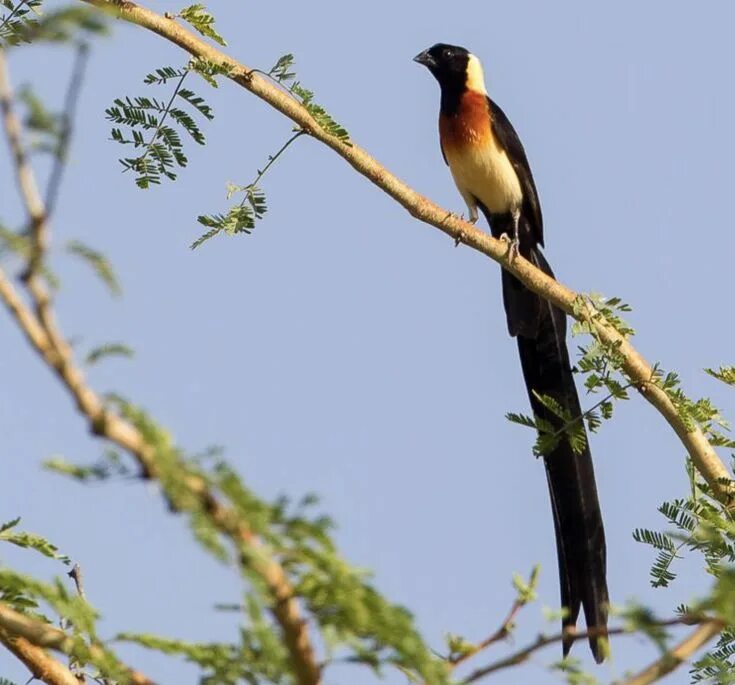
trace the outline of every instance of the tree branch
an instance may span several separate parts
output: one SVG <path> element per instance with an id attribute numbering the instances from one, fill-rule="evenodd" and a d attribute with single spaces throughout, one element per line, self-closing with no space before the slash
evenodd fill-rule
<path id="1" fill-rule="evenodd" d="M 575 313 L 573 308 L 578 294 L 549 277 L 519 255 L 510 262 L 508 245 L 449 212 L 422 196 L 394 175 L 357 145 L 344 142 L 324 131 L 300 104 L 253 69 L 235 60 L 206 42 L 171 18 L 165 17 L 127 0 L 81 0 L 149 30 L 193 54 L 229 69 L 229 78 L 263 100 L 293 121 L 307 133 L 333 150 L 361 174 L 403 206 L 412 216 L 439 229 L 451 237 L 490 257 L 516 276 L 529 288 L 579 320 L 589 323 L 603 343 L 615 345 L 623 360 L 623 370 L 639 391 L 662 415 L 683 443 L 693 462 L 720 501 L 730 504 L 735 494 L 735 485 L 729 472 L 699 427 L 691 427 L 680 414 L 668 394 L 653 382 L 653 369 L 626 338 L 590 310 Z"/>
<path id="2" fill-rule="evenodd" d="M 13 637 L 4 630 L 0 628 L 0 643 L 4 646 L 13 654 L 28 668 L 34 679 L 40 680 L 48 685 L 79 685 L 79 680 L 70 672 L 68 668 L 50 656 L 41 648 L 34 645 L 23 637 Z"/>
<path id="3" fill-rule="evenodd" d="M 90 47 L 84 42 L 80 42 L 76 47 L 74 63 L 71 76 L 65 97 L 58 146 L 55 152 L 56 158 L 49 179 L 45 199 L 45 212 L 48 218 L 53 214 L 56 204 L 64 170 L 66 166 L 69 145 L 72 138 L 76 109 L 80 94 Z"/>
<path id="4" fill-rule="evenodd" d="M 725 622 L 718 618 L 686 615 L 652 623 L 653 625 L 661 627 L 699 623 L 700 625 L 690 636 L 632 680 L 620 684 L 622 685 L 645 685 L 663 676 L 678 666 L 709 640 L 723 630 Z M 539 650 L 573 636 L 575 640 L 592 637 L 628 634 L 634 634 L 635 629 L 627 626 L 608 629 L 604 627 L 595 628 L 585 631 L 577 631 L 571 627 L 551 636 L 539 635 L 535 641 L 509 656 L 474 671 L 461 681 L 461 685 L 469 685 L 478 681 L 495 672 L 518 665 L 526 661 Z M 652 678 L 651 674 L 655 672 L 657 676 Z M 636 678 L 650 677 L 648 680 Z"/>
<path id="5" fill-rule="evenodd" d="M 524 593 L 519 593 L 512 605 L 508 613 L 498 628 L 490 635 L 485 639 L 459 654 L 451 656 L 447 659 L 450 669 L 454 669 L 459 665 L 494 644 L 504 639 L 509 636 L 513 628 L 516 617 L 520 611 L 528 602 L 530 598 L 528 594 Z M 535 579 L 538 567 L 532 572 L 530 584 L 535 584 Z"/>
<path id="6" fill-rule="evenodd" d="M 72 676 L 73 680 L 46 680 L 36 672 L 20 653 L 26 656 L 34 667 L 54 666 L 57 673 L 64 676 L 72 674 L 68 669 L 52 659 L 42 650 L 48 648 L 69 655 L 73 654 L 77 642 L 63 631 L 47 623 L 33 619 L 12 609 L 0 601 L 0 641 L 29 666 L 34 675 L 49 683 L 64 685 L 79 685 L 79 680 Z M 155 683 L 141 673 L 129 669 L 127 673 L 130 685 L 155 685 Z M 91 658 L 103 659 L 104 655 L 103 650 L 94 645 L 87 645 Z"/>
<path id="7" fill-rule="evenodd" d="M 646 685 L 662 678 L 674 670 L 688 659 L 704 645 L 719 634 L 725 626 L 724 622 L 718 619 L 713 619 L 701 625 L 675 647 L 638 674 L 622 682 L 621 685 Z"/>
<path id="8" fill-rule="evenodd" d="M 88 386 L 82 373 L 75 363 L 70 345 L 57 326 L 46 287 L 37 275 L 47 244 L 47 230 L 46 211 L 37 189 L 34 175 L 22 144 L 22 129 L 13 109 L 13 101 L 3 52 L 0 48 L 0 106 L 2 110 L 6 134 L 14 157 L 17 182 L 28 214 L 35 245 L 24 280 L 35 309 L 34 315 L 0 268 L 0 297 L 31 345 L 57 376 L 73 398 L 79 411 L 87 421 L 91 432 L 110 441 L 126 451 L 137 460 L 145 477 L 154 479 L 159 475 L 154 448 L 134 425 L 106 407 L 98 395 Z M 237 511 L 222 504 L 203 479 L 192 474 L 185 474 L 182 485 L 196 501 L 220 533 L 229 538 L 240 553 L 242 565 L 259 575 L 270 593 L 272 604 L 271 612 L 281 629 L 299 685 L 317 685 L 323 681 L 306 622 L 302 617 L 300 606 L 284 569 L 269 553 Z M 175 503 L 169 499 L 168 504 L 173 510 L 177 510 Z M 256 554 L 246 552 L 256 550 Z"/>
<path id="9" fill-rule="evenodd" d="M 29 258 L 28 275 L 33 274 L 39 268 L 43 253 L 48 245 L 48 239 L 46 227 L 46 214 L 43 202 L 29 160 L 22 142 L 22 128 L 20 120 L 14 111 L 12 91 L 10 86 L 4 49 L 0 48 L 0 110 L 2 114 L 6 135 L 11 151 L 16 171 L 16 181 L 28 214 L 29 222 L 29 232 L 32 238 L 31 254 Z"/>

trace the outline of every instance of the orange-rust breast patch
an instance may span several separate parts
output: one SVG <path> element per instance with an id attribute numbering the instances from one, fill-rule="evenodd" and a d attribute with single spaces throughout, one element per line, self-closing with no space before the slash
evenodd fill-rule
<path id="1" fill-rule="evenodd" d="M 461 98 L 457 112 L 452 115 L 440 115 L 439 127 L 441 143 L 444 150 L 458 150 L 470 146 L 481 146 L 487 143 L 492 136 L 490 113 L 485 94 L 471 91 L 466 91 Z"/>

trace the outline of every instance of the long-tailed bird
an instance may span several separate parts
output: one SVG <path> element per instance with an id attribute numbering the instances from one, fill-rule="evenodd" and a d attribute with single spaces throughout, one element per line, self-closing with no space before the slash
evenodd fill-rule
<path id="1" fill-rule="evenodd" d="M 516 337 L 524 380 L 534 414 L 562 436 L 555 448 L 544 457 L 555 527 L 562 605 L 567 611 L 562 623 L 567 633 L 563 642 L 564 656 L 570 650 L 579 610 L 583 607 L 588 629 L 595 630 L 589 641 L 596 662 L 604 661 L 607 650 L 606 632 L 608 603 L 605 536 L 589 447 L 576 454 L 567 437 L 565 421 L 541 402 L 539 396 L 552 398 L 584 428 L 566 343 L 566 314 L 525 287 L 513 274 L 502 270 L 503 299 L 510 336 Z M 441 150 L 458 189 L 468 207 L 470 221 L 476 222 L 479 209 L 487 219 L 494 237 L 509 239 L 511 252 L 522 256 L 550 276 L 555 277 L 540 248 L 544 245 L 542 215 L 537 190 L 522 143 L 506 115 L 487 95 L 482 67 L 478 58 L 461 47 L 438 43 L 413 59 L 428 68 L 441 87 L 439 126 Z"/>

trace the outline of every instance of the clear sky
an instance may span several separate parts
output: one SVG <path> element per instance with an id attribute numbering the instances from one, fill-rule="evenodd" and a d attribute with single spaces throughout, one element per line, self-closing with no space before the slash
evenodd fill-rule
<path id="1" fill-rule="evenodd" d="M 188 148 L 191 163 L 176 183 L 142 193 L 120 169 L 103 110 L 118 96 L 152 94 L 141 78 L 156 66 L 184 64 L 182 53 L 151 34 L 119 23 L 112 38 L 95 44 L 53 238 L 64 287 L 57 303 L 62 326 L 82 351 L 105 341 L 124 340 L 138 351 L 134 361 L 111 360 L 88 374 L 96 390 L 120 392 L 148 408 L 190 450 L 221 444 L 248 484 L 264 495 L 318 493 L 339 527 L 336 537 L 349 560 L 374 570 L 378 588 L 413 611 L 427 638 L 439 649 L 445 631 L 480 639 L 494 630 L 512 602 L 511 574 L 541 563 L 540 601 L 520 616 L 516 645 L 522 645 L 544 626 L 540 606 L 559 602 L 554 540 L 544 469 L 531 455 L 532 433 L 504 420 L 506 411 L 528 411 L 514 342 L 507 336 L 496 264 L 418 222 L 319 143 L 302 138 L 263 181 L 271 210 L 252 236 L 215 240 L 193 253 L 187 246 L 198 235 L 195 216 L 225 209 L 225 182 L 247 183 L 290 133 L 291 123 L 241 89 L 225 83 L 216 92 L 198 84 L 216 109 L 205 149 Z M 733 397 L 700 369 L 733 361 L 732 238 L 734 5 L 724 0 L 696 6 L 679 0 L 605 3 L 489 2 L 251 3 L 210 1 L 231 55 L 265 69 L 286 51 L 295 53 L 299 78 L 363 146 L 407 182 L 451 211 L 465 211 L 440 155 L 437 137 L 438 86 L 411 57 L 436 41 L 464 44 L 484 61 L 489 92 L 509 115 L 526 146 L 544 208 L 548 258 L 562 281 L 575 289 L 619 296 L 634 305 L 635 343 L 648 359 L 680 372 L 692 396 L 711 395 L 728 415 L 735 416 Z M 198 640 L 227 639 L 236 619 L 212 611 L 213 602 L 238 602 L 239 580 L 193 545 L 182 520 L 167 513 L 154 487 L 129 482 L 83 487 L 42 471 L 39 462 L 53 454 L 92 462 L 103 447 L 89 436 L 66 395 L 1 311 L 0 424 L 3 469 L 0 520 L 23 516 L 25 527 L 46 535 L 83 566 L 89 598 L 104 615 L 103 635 L 126 629 Z M 637 598 L 666 614 L 707 587 L 697 561 L 682 566 L 682 575 L 670 590 L 651 590 L 647 575 L 653 553 L 632 540 L 633 528 L 661 526 L 657 505 L 686 491 L 682 446 L 658 414 L 637 396 L 591 441 L 608 540 L 609 586 L 614 603 Z M 60 103 L 71 60 L 67 51 L 13 50 L 11 62 L 15 84 L 31 79 L 51 102 Z M 59 253 L 65 241 L 80 238 L 110 255 L 124 286 L 124 298 L 112 301 L 84 268 Z M 635 637 L 613 641 L 614 661 L 594 670 L 604 681 L 649 663 L 655 652 Z M 194 683 L 193 670 L 151 654 L 129 650 L 129 660 L 163 683 Z M 551 682 L 542 667 L 560 655 L 554 647 L 495 680 L 502 683 Z M 20 218 L 4 149 L 0 159 L 0 208 L 7 223 Z M 48 579 L 59 567 L 3 548 L 4 561 Z M 363 672 L 337 670 L 326 675 L 329 683 L 372 683 Z M 0 674 L 23 683 L 24 669 L 0 652 Z M 176 11 L 182 4 L 157 0 L 152 9 Z M 573 651 L 589 663 L 585 644 Z M 669 682 L 687 682 L 684 668 Z"/>

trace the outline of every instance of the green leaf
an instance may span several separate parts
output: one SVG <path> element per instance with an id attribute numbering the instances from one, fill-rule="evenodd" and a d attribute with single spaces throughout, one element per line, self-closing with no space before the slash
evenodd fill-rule
<path id="1" fill-rule="evenodd" d="M 166 67 L 156 68 L 153 73 L 148 73 L 144 79 L 144 83 L 147 85 L 160 85 L 165 84 L 172 79 L 179 79 L 186 75 L 187 69 L 177 69 L 167 65 Z"/>
<path id="2" fill-rule="evenodd" d="M 191 249 L 196 249 L 210 239 L 223 232 L 229 235 L 234 235 L 240 233 L 250 234 L 255 226 L 255 219 L 259 218 L 255 213 L 251 205 L 240 204 L 231 208 L 226 214 L 202 215 L 197 218 L 198 223 L 210 229 L 191 244 Z M 263 203 L 260 208 L 265 211 Z"/>
<path id="3" fill-rule="evenodd" d="M 49 111 L 43 102 L 32 90 L 29 86 L 25 86 L 18 92 L 18 99 L 22 102 L 26 109 L 26 114 L 24 122 L 27 129 L 37 134 L 44 134 L 48 136 L 53 140 L 58 142 L 61 130 L 61 117 L 57 114 Z"/>
<path id="4" fill-rule="evenodd" d="M 290 70 L 294 64 L 294 55 L 289 53 L 281 56 L 267 74 L 269 75 L 280 83 L 283 83 L 291 81 L 295 78 L 296 74 Z"/>
<path id="5" fill-rule="evenodd" d="M 344 143 L 350 145 L 349 135 L 346 129 L 335 121 L 323 107 L 313 101 L 314 93 L 301 85 L 300 82 L 293 82 L 289 91 L 299 99 L 302 104 L 316 121 L 319 126 L 329 134 L 337 138 Z"/>
<path id="6" fill-rule="evenodd" d="M 670 551 L 671 552 L 675 551 L 676 546 L 672 539 L 667 535 L 662 533 L 645 529 L 636 529 L 633 533 L 633 539 L 637 542 L 649 545 L 658 550 Z"/>
<path id="7" fill-rule="evenodd" d="M 32 549 L 40 553 L 45 556 L 59 560 L 66 564 L 70 561 L 68 557 L 58 553 L 58 548 L 47 540 L 35 534 L 24 532 L 12 532 L 12 529 L 16 527 L 21 521 L 20 517 L 10 521 L 0 524 L 0 541 L 4 541 L 22 548 Z"/>
<path id="8" fill-rule="evenodd" d="M 0 225 L 0 254 L 5 251 L 13 253 L 21 257 L 26 258 L 31 254 L 31 244 L 29 239 L 25 234 L 18 233 Z"/>
<path id="9" fill-rule="evenodd" d="M 219 64 L 200 57 L 191 58 L 187 68 L 200 76 L 212 87 L 217 88 L 218 84 L 215 77 L 221 75 L 228 76 L 232 73 L 232 69 L 229 65 Z"/>
<path id="10" fill-rule="evenodd" d="M 1 534 L 15 527 L 21 520 L 21 516 L 11 520 L 0 525 L 0 534 Z"/>
<path id="11" fill-rule="evenodd" d="M 705 369 L 708 374 L 728 385 L 735 386 L 735 366 L 722 366 L 717 370 L 709 368 Z"/>
<path id="12" fill-rule="evenodd" d="M 450 633 L 446 633 L 444 637 L 445 644 L 446 644 L 449 651 L 449 659 L 455 659 L 458 657 L 465 657 L 477 651 L 475 645 L 462 636 Z"/>
<path id="13" fill-rule="evenodd" d="M 73 464 L 60 457 L 50 458 L 43 463 L 44 468 L 55 473 L 70 477 L 81 482 L 90 482 L 103 481 L 116 476 L 128 477 L 132 474 L 122 461 L 121 456 L 116 450 L 109 448 L 104 451 L 102 458 L 94 464 L 84 465 Z"/>
<path id="14" fill-rule="evenodd" d="M 79 241 L 74 240 L 67 243 L 66 248 L 67 252 L 80 258 L 88 264 L 108 289 L 113 296 L 119 296 L 122 292 L 120 285 L 110 263 L 103 254 L 93 249 Z"/>
<path id="15" fill-rule="evenodd" d="M 131 358 L 134 356 L 134 351 L 127 345 L 120 343 L 106 343 L 90 350 L 85 359 L 85 364 L 89 366 L 93 365 L 103 359 L 113 356 L 117 356 Z"/>
<path id="16" fill-rule="evenodd" d="M 181 88 L 178 93 L 178 96 L 185 100 L 207 119 L 211 121 L 214 117 L 211 107 L 205 102 L 203 98 L 197 95 L 189 89 Z"/>
<path id="17" fill-rule="evenodd" d="M 169 115 L 182 128 L 190 135 L 195 142 L 201 145 L 205 145 L 205 138 L 201 130 L 193 119 L 188 113 L 181 109 L 172 107 L 169 111 Z M 166 143 L 169 148 L 173 151 L 179 150 L 182 146 L 181 141 L 177 133 L 169 127 L 162 127 L 159 133 Z M 177 94 L 183 97 L 181 91 Z M 204 107 L 208 110 L 208 106 L 202 105 Z M 180 164 L 180 166 L 185 166 L 185 164 Z M 185 91 L 189 93 L 192 91 Z"/>
<path id="18" fill-rule="evenodd" d="M 0 15 L 0 49 L 5 44 L 11 46 L 30 41 L 31 32 L 39 25 L 36 17 L 40 15 L 41 0 L 20 0 L 14 3 L 8 0 L 1 4 L 9 11 Z"/>
<path id="19" fill-rule="evenodd" d="M 507 413 L 505 416 L 506 419 L 511 422 L 528 428 L 537 429 L 536 421 L 531 417 L 527 415 L 516 413 Z"/>
<path id="20" fill-rule="evenodd" d="M 198 114 L 209 120 L 214 116 L 210 106 L 199 96 L 190 89 L 183 88 L 183 83 L 189 72 L 202 67 L 201 61 L 191 60 L 186 68 L 161 67 L 148 74 L 143 81 L 149 85 L 164 85 L 176 79 L 176 85 L 167 103 L 151 97 L 119 98 L 106 111 L 106 118 L 115 125 L 111 131 L 111 139 L 119 144 L 131 146 L 135 149 L 142 149 L 142 154 L 136 157 L 126 157 L 119 160 L 124 170 L 133 172 L 136 185 L 143 190 L 159 184 L 163 178 L 173 180 L 177 179 L 176 167 L 184 168 L 188 163 L 179 131 L 184 130 L 197 144 L 205 145 L 205 136 L 190 113 L 174 104 L 183 100 Z M 124 133 L 120 126 L 129 129 L 129 133 Z M 168 124 L 168 119 L 174 123 L 175 127 Z"/>
<path id="21" fill-rule="evenodd" d="M 545 408 L 549 410 L 553 415 L 566 422 L 572 422 L 572 416 L 568 409 L 567 409 L 557 400 L 553 397 L 547 394 L 538 393 L 534 389 L 533 394 Z"/>
<path id="22" fill-rule="evenodd" d="M 177 15 L 186 21 L 196 30 L 201 34 L 210 38 L 222 46 L 227 46 L 226 41 L 214 30 L 214 17 L 208 12 L 203 4 L 198 3 L 187 7 L 179 12 Z"/>
<path id="23" fill-rule="evenodd" d="M 210 554 L 223 563 L 228 563 L 230 560 L 230 555 L 225 545 L 223 544 L 220 533 L 212 523 L 209 517 L 200 512 L 193 512 L 190 518 L 190 526 L 195 538 Z"/>
<path id="24" fill-rule="evenodd" d="M 580 660 L 570 656 L 551 664 L 550 669 L 558 672 L 563 675 L 565 682 L 571 685 L 598 685 L 599 681 L 595 677 L 583 670 L 582 664 Z"/>
<path id="25" fill-rule="evenodd" d="M 77 664 L 94 666 L 107 678 L 121 682 L 129 682 L 129 672 L 109 649 L 98 638 L 96 632 L 97 614 L 92 606 L 83 598 L 69 590 L 66 583 L 57 578 L 53 583 L 42 583 L 29 576 L 16 573 L 4 568 L 0 568 L 0 592 L 4 598 L 24 596 L 26 605 L 29 598 L 42 601 L 61 617 L 64 625 L 71 626 L 72 630 L 67 633 L 69 637 L 65 650 L 69 647 L 69 655 Z M 95 651 L 90 650 L 90 642 L 95 642 Z M 43 617 L 35 617 L 41 621 Z"/>
<path id="26" fill-rule="evenodd" d="M 83 41 L 92 36 L 102 36 L 108 33 L 108 18 L 96 9 L 67 5 L 60 8 L 46 11 L 32 20 L 16 28 L 17 36 L 16 42 L 32 42 L 36 44 L 41 42 L 60 43 L 69 43 L 73 41 Z M 5 7 L 11 6 L 13 2 L 6 2 Z"/>
<path id="27" fill-rule="evenodd" d="M 512 582 L 517 594 L 517 601 L 523 605 L 536 600 L 537 596 L 537 590 L 540 573 L 540 565 L 536 565 L 532 570 L 528 581 L 524 580 L 520 574 L 514 572 Z"/>

